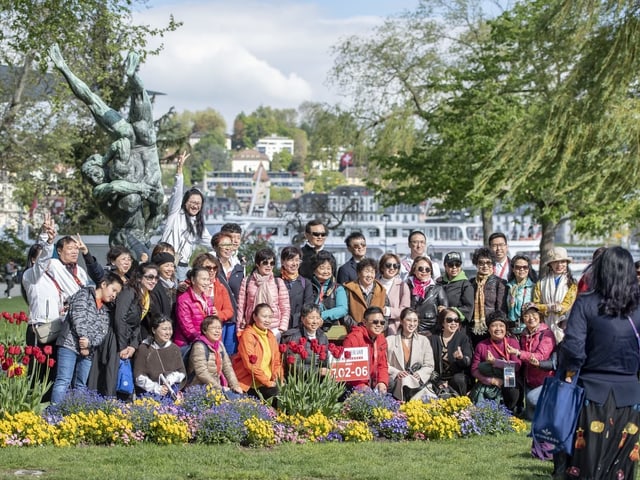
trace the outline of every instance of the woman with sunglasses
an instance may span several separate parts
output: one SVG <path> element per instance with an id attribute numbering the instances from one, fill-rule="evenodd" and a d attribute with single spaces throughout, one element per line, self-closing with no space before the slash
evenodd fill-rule
<path id="1" fill-rule="evenodd" d="M 269 305 L 273 313 L 273 319 L 270 323 L 270 329 L 278 341 L 283 333 L 288 329 L 290 314 L 289 292 L 283 280 L 275 277 L 273 273 L 276 256 L 274 251 L 269 248 L 264 248 L 257 251 L 254 258 L 255 267 L 249 276 L 243 279 L 238 298 L 237 331 L 240 338 L 256 306 L 263 303 Z"/>
<path id="2" fill-rule="evenodd" d="M 389 316 L 387 336 L 394 335 L 398 332 L 401 312 L 411 304 L 411 293 L 408 284 L 402 281 L 400 274 L 400 268 L 401 266 L 399 257 L 393 253 L 385 253 L 381 258 L 378 265 L 379 273 L 378 279 L 381 285 L 385 288 L 389 304 Z"/>
<path id="3" fill-rule="evenodd" d="M 438 312 L 449 306 L 447 297 L 443 287 L 435 282 L 432 276 L 433 269 L 431 260 L 426 257 L 422 256 L 414 259 L 407 282 L 411 292 L 411 307 L 417 311 L 420 321 L 418 329 L 418 333 L 426 335 L 431 335 L 435 329 Z"/>
<path id="4" fill-rule="evenodd" d="M 532 301 L 533 293 L 537 276 L 533 270 L 530 259 L 524 255 L 518 254 L 513 256 L 510 262 L 511 267 L 507 284 L 508 294 L 507 300 L 508 312 L 508 318 L 510 322 L 515 323 L 512 333 L 518 334 L 523 332 L 524 326 L 520 321 L 523 313 L 522 306 Z"/>
<path id="5" fill-rule="evenodd" d="M 192 188 L 183 193 L 184 188 L 183 165 L 189 154 L 183 153 L 178 156 L 174 188 L 169 202 L 168 213 L 164 231 L 161 240 L 170 244 L 174 247 L 177 260 L 177 280 L 185 281 L 190 259 L 197 245 L 210 246 L 211 236 L 204 223 L 203 207 L 204 203 L 204 196 L 197 188 Z"/>
<path id="6" fill-rule="evenodd" d="M 506 282 L 493 273 L 496 262 L 494 251 L 486 247 L 482 247 L 475 250 L 472 256 L 472 261 L 477 270 L 476 277 L 471 279 L 471 283 L 474 288 L 474 301 L 473 316 L 468 332 L 474 346 L 489 336 L 486 319 L 489 315 L 495 311 L 507 312 L 507 293 Z"/>
<path id="7" fill-rule="evenodd" d="M 104 396 L 115 397 L 120 359 L 132 359 L 139 345 L 141 340 L 151 333 L 151 326 L 148 318 L 151 304 L 150 293 L 156 285 L 158 278 L 158 270 L 156 265 L 151 263 L 141 263 L 136 269 L 130 280 L 117 297 L 115 304 L 115 310 L 109 331 L 94 359 L 88 381 L 88 388 L 96 390 Z M 147 325 L 146 334 L 142 337 L 141 326 L 142 322 Z M 118 397 L 126 400 L 130 399 L 130 395 L 117 393 Z"/>
<path id="8" fill-rule="evenodd" d="M 469 338 L 461 327 L 460 311 L 452 307 L 441 310 L 438 316 L 438 332 L 430 337 L 434 358 L 434 372 L 432 379 L 436 393 L 450 386 L 458 395 L 464 395 L 468 393 L 471 382 L 470 367 L 473 356 L 473 348 Z"/>

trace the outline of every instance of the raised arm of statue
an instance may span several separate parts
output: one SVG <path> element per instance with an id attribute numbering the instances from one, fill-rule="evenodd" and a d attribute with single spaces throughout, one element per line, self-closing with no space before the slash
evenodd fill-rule
<path id="1" fill-rule="evenodd" d="M 114 138 L 127 138 L 133 143 L 135 139 L 135 134 L 132 125 L 128 122 L 116 111 L 110 107 L 81 80 L 72 73 L 61 54 L 58 44 L 53 44 L 49 50 L 49 56 L 55 66 L 64 76 L 74 94 L 87 105 L 94 117 L 97 123 Z"/>

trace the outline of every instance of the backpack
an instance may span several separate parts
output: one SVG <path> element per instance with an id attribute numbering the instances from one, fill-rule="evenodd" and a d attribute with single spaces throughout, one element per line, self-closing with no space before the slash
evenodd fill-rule
<path id="1" fill-rule="evenodd" d="M 195 343 L 201 343 L 204 345 L 205 353 L 205 358 L 208 363 L 210 354 L 210 350 L 206 344 L 200 340 L 197 340 L 190 344 L 189 344 L 187 348 L 183 351 L 182 356 L 183 363 L 185 367 L 185 370 L 188 370 L 189 362 L 192 348 Z M 195 371 L 193 371 L 188 374 L 187 379 L 186 385 L 188 385 L 192 382 L 195 377 Z"/>

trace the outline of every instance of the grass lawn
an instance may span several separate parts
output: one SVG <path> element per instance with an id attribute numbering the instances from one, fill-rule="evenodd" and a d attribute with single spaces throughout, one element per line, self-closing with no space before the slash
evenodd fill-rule
<path id="1" fill-rule="evenodd" d="M 0 450 L 0 479 L 16 478 L 16 471 L 22 469 L 44 471 L 38 478 L 79 480 L 98 479 L 260 479 L 395 479 L 399 478 L 440 480 L 475 479 L 508 480 L 550 478 L 552 463 L 532 459 L 529 453 L 530 441 L 525 434 L 513 434 L 443 441 L 390 442 L 305 444 L 299 445 L 288 444 L 268 449 L 249 449 L 232 445 L 191 445 L 166 447 L 150 444 L 131 447 L 7 448 Z"/>

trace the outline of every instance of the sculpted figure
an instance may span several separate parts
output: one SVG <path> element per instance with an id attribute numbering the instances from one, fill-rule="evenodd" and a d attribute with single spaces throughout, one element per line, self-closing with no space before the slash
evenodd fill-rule
<path id="1" fill-rule="evenodd" d="M 100 209 L 112 222 L 110 245 L 123 245 L 134 251 L 139 258 L 141 253 L 148 253 L 149 238 L 162 219 L 161 207 L 164 199 L 152 112 L 151 101 L 138 74 L 139 56 L 131 51 L 124 64 L 127 86 L 131 95 L 129 115 L 128 119 L 109 106 L 69 69 L 57 45 L 53 45 L 49 50 L 49 55 L 56 68 L 62 73 L 74 94 L 87 105 L 96 121 L 114 140 L 104 155 L 95 154 L 89 157 L 82 166 L 82 174 L 94 186 L 93 195 Z"/>

